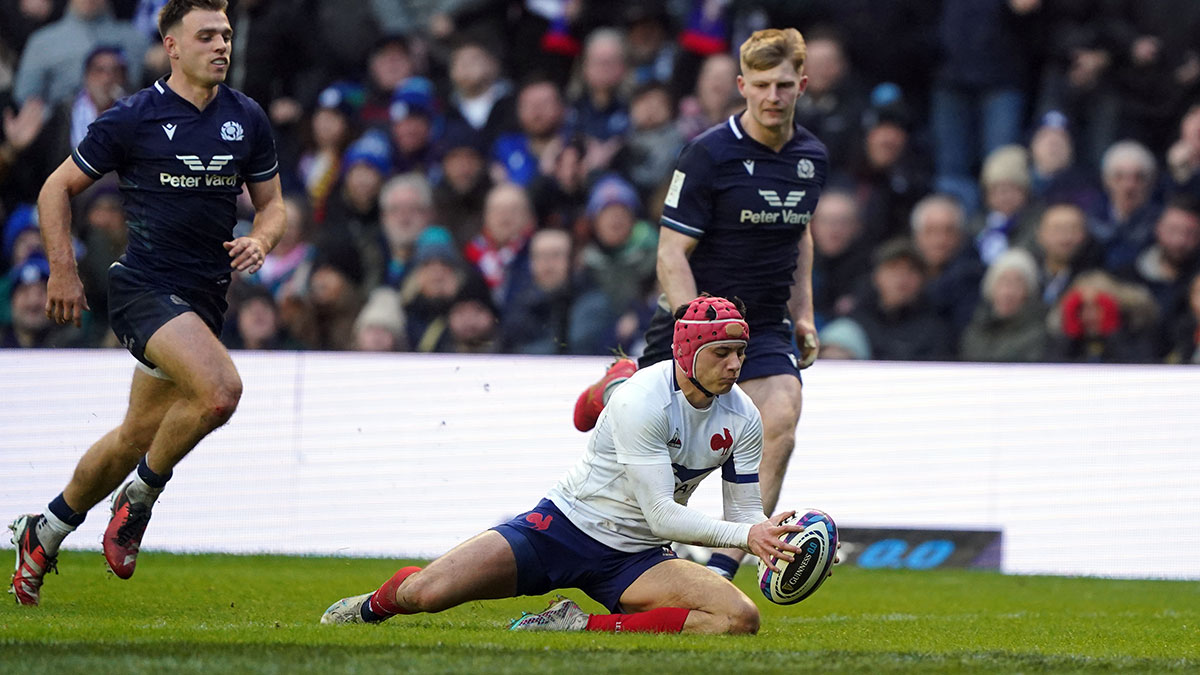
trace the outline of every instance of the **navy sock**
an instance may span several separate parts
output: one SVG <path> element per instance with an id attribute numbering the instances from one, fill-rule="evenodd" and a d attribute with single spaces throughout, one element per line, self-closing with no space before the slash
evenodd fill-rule
<path id="1" fill-rule="evenodd" d="M 86 513 L 75 513 L 66 502 L 62 493 L 61 493 L 48 504 L 48 511 L 61 521 L 73 527 L 77 527 L 85 521 Z"/>
<path id="2" fill-rule="evenodd" d="M 371 623 L 375 623 L 380 622 L 389 617 L 385 616 L 381 616 L 377 614 L 370 609 L 370 603 L 369 599 L 361 604 L 360 614 L 364 621 Z"/>
<path id="3" fill-rule="evenodd" d="M 730 579 L 734 577 L 739 567 L 739 562 L 728 556 L 720 553 L 714 553 L 708 561 L 707 566 L 723 573 L 723 575 Z"/>
<path id="4" fill-rule="evenodd" d="M 156 489 L 162 489 L 167 481 L 171 478 L 173 472 L 169 471 L 164 475 L 156 473 L 148 467 L 146 456 L 143 456 L 137 466 L 137 473 L 143 482 L 150 487 Z"/>

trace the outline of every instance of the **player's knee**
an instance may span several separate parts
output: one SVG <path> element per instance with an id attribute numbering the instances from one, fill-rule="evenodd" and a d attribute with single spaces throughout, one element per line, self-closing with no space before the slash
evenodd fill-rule
<path id="1" fill-rule="evenodd" d="M 727 615 L 727 624 L 726 633 L 731 634 L 756 634 L 760 627 L 760 614 L 757 607 L 747 599 L 742 602 L 738 603 L 731 608 Z"/>
<path id="2" fill-rule="evenodd" d="M 445 584 L 439 583 L 437 579 L 429 575 L 418 572 L 409 577 L 400 588 L 398 594 L 398 602 L 407 609 L 418 612 L 437 612 L 447 608 Z"/>
<path id="3" fill-rule="evenodd" d="M 243 391 L 243 384 L 236 374 L 231 377 L 223 378 L 202 394 L 201 404 L 204 411 L 203 416 L 207 423 L 214 428 L 221 426 L 229 420 L 237 408 Z"/>

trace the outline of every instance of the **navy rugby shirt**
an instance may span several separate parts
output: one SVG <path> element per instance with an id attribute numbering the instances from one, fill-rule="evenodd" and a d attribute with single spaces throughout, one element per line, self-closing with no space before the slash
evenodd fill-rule
<path id="1" fill-rule="evenodd" d="M 738 297 L 746 303 L 749 322 L 776 322 L 788 317 L 786 310 L 798 258 L 800 238 L 806 230 L 829 172 L 827 148 L 811 133 L 797 124 L 792 139 L 777 152 L 751 138 L 740 125 L 739 114 L 699 135 L 682 150 L 665 201 L 661 225 L 699 240 L 689 259 L 698 291 L 729 298 Z"/>
<path id="2" fill-rule="evenodd" d="M 167 87 L 165 78 L 117 103 L 90 125 L 87 135 L 71 155 L 84 174 L 96 179 L 113 170 L 118 173 L 129 225 L 129 243 L 121 262 L 163 284 L 202 289 L 224 288 L 231 273 L 229 256 L 221 244 L 231 239 L 236 220 L 236 202 L 244 181 L 259 182 L 271 179 L 279 171 L 275 146 L 267 118 L 256 101 L 224 85 L 218 85 L 217 95 L 202 111 Z"/>

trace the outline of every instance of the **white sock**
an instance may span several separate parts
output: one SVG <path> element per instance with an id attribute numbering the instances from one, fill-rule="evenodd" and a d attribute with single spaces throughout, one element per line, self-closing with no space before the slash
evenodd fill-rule
<path id="1" fill-rule="evenodd" d="M 62 541 L 72 532 L 77 528 L 66 523 L 47 510 L 35 527 L 37 536 L 48 556 L 56 556 Z"/>
<path id="2" fill-rule="evenodd" d="M 126 491 L 126 496 L 131 502 L 143 504 L 152 507 L 164 488 L 156 488 L 149 486 L 135 471 L 135 473 Z"/>

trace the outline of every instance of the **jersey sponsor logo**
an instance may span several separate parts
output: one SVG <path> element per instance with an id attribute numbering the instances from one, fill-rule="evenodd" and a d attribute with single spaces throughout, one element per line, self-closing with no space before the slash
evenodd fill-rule
<path id="1" fill-rule="evenodd" d="M 743 160 L 743 164 L 748 174 L 752 176 L 754 174 L 755 160 Z"/>
<path id="2" fill-rule="evenodd" d="M 544 516 L 540 513 L 533 512 L 527 515 L 525 520 L 533 525 L 533 528 L 538 531 L 544 531 L 548 529 L 553 519 L 553 515 Z"/>
<path id="3" fill-rule="evenodd" d="M 234 158 L 233 155 L 214 155 L 206 167 L 202 159 L 196 155 L 176 155 L 176 158 L 182 161 L 190 170 L 204 172 L 215 172 L 219 171 L 230 161 Z"/>
<path id="4" fill-rule="evenodd" d="M 177 128 L 176 124 L 167 123 L 169 124 L 163 124 L 162 127 L 165 133 L 169 140 L 173 140 L 174 134 Z"/>
<path id="5" fill-rule="evenodd" d="M 812 179 L 815 175 L 815 167 L 812 161 L 806 158 L 799 160 L 797 164 L 797 173 L 799 178 L 804 179 Z"/>
<path id="6" fill-rule="evenodd" d="M 785 198 L 781 199 L 776 191 L 761 189 L 758 192 L 770 206 L 790 208 L 795 207 L 802 200 L 806 193 L 805 191 L 789 191 Z"/>
<path id="7" fill-rule="evenodd" d="M 714 434 L 710 440 L 710 447 L 715 452 L 724 452 L 728 450 L 732 447 L 733 441 L 729 428 L 723 428 L 724 435 L 718 434 Z"/>
<path id="8" fill-rule="evenodd" d="M 195 155 L 176 155 L 176 158 L 183 162 L 187 169 L 198 172 L 206 172 L 206 175 L 199 176 L 193 175 L 178 175 L 160 171 L 160 185 L 178 188 L 216 187 L 236 187 L 238 178 L 236 174 L 222 175 L 214 173 L 221 170 L 233 159 L 233 155 L 214 155 L 206 165 L 200 157 Z"/>
<path id="9" fill-rule="evenodd" d="M 812 216 L 811 211 L 803 212 L 792 210 L 805 197 L 806 191 L 789 191 L 785 197 L 781 198 L 777 192 L 773 190 L 759 189 L 759 193 L 769 206 L 784 209 L 781 211 L 742 209 L 740 213 L 739 222 L 757 224 L 773 224 L 781 222 L 785 224 L 807 226 Z"/>
<path id="10" fill-rule="evenodd" d="M 667 193 L 664 200 L 665 205 L 672 208 L 678 208 L 680 195 L 687 175 L 679 170 L 675 170 Z"/>
<path id="11" fill-rule="evenodd" d="M 226 121 L 221 128 L 221 136 L 223 140 L 230 141 L 241 141 L 244 137 L 243 127 L 237 121 Z"/>

